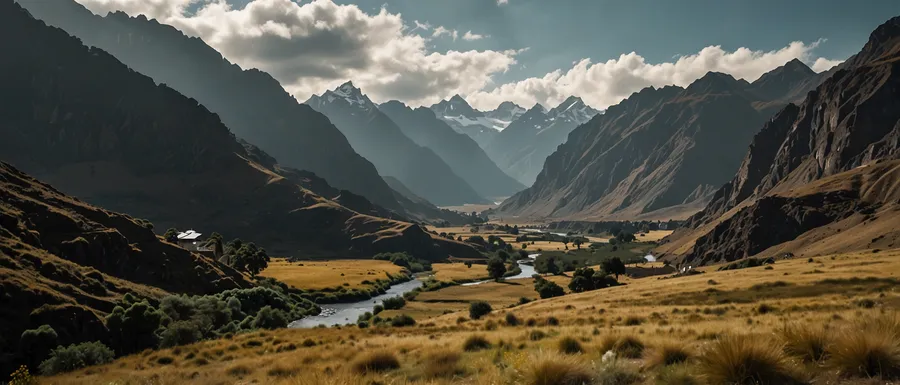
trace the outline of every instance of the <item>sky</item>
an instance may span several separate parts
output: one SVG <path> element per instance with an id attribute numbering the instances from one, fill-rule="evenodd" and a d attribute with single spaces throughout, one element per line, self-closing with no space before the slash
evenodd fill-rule
<path id="1" fill-rule="evenodd" d="M 508 100 L 527 108 L 538 102 L 551 108 L 574 94 L 596 109 L 605 109 L 647 86 L 686 85 L 713 70 L 751 81 L 794 58 L 800 59 L 817 72 L 827 70 L 857 52 L 865 44 L 871 31 L 889 18 L 900 14 L 900 0 L 881 0 L 571 0 L 75 0 L 99 15 L 118 9 L 134 16 L 141 14 L 174 26 L 188 35 L 200 37 L 229 60 L 246 68 L 257 68 L 270 73 L 300 102 L 350 80 L 377 103 L 397 99 L 411 106 L 430 105 L 459 93 L 475 108 L 489 110 Z"/>

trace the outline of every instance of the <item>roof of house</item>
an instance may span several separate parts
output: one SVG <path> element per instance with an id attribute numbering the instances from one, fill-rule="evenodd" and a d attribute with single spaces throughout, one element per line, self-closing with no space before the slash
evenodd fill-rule
<path id="1" fill-rule="evenodd" d="M 193 230 L 189 230 L 180 233 L 176 236 L 178 240 L 195 240 L 199 238 L 202 234 L 197 232 Z"/>

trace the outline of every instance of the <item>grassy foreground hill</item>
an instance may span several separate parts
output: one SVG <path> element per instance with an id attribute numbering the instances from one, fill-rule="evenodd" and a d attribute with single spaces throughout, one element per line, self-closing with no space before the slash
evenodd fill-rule
<path id="1" fill-rule="evenodd" d="M 422 320 L 410 327 L 379 326 L 362 329 L 355 326 L 324 329 L 288 329 L 242 334 L 224 339 L 132 355 L 109 364 L 42 380 L 50 384 L 141 383 L 183 383 L 210 384 L 255 382 L 269 384 L 636 384 L 882 384 L 897 380 L 900 370 L 900 294 L 897 290 L 900 271 L 900 251 L 843 254 L 811 259 L 789 259 L 750 268 L 717 271 L 720 266 L 704 267 L 697 274 L 663 279 L 658 276 L 623 280 L 626 285 L 532 302 L 494 311 L 475 321 L 464 311 Z"/>

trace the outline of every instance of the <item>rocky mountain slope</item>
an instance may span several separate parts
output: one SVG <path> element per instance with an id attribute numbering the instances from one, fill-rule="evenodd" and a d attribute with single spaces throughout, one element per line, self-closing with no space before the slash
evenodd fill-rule
<path id="1" fill-rule="evenodd" d="M 547 112 L 539 103 L 517 118 L 505 129 L 494 137 L 486 148 L 486 152 L 503 170 L 527 186 L 531 186 L 544 164 L 546 157 L 553 153 L 559 145 L 566 141 L 568 134 L 578 126 L 590 120 L 599 112 L 588 106 L 579 98 L 574 96 L 568 98 L 558 106 Z"/>
<path id="2" fill-rule="evenodd" d="M 306 103 L 329 118 L 347 137 L 355 149 L 374 163 L 379 172 L 383 175 L 395 177 L 416 194 L 439 206 L 445 206 L 469 203 L 481 203 L 486 201 L 480 195 L 433 151 L 414 142 L 359 89 L 349 81 L 335 89 L 327 91 L 320 96 L 314 95 Z"/>
<path id="3" fill-rule="evenodd" d="M 497 215 L 583 219 L 683 219 L 699 210 L 708 202 L 716 188 L 729 179 L 740 164 L 744 150 L 762 124 L 778 110 L 797 90 L 815 83 L 817 75 L 811 71 L 791 71 L 785 76 L 774 75 L 797 64 L 790 63 L 769 75 L 780 79 L 778 89 L 765 85 L 770 82 L 766 76 L 754 84 L 719 73 L 710 73 L 685 88 L 672 86 L 643 89 L 573 131 L 555 153 L 548 157 L 534 185 L 506 201 L 497 211 Z M 763 98 L 761 94 L 771 95 L 776 99 Z"/>
<path id="4" fill-rule="evenodd" d="M 189 98 L 134 71 L 101 49 L 89 48 L 60 29 L 47 27 L 8 0 L 4 0 L 0 20 L 0 50 L 8 56 L 0 64 L 0 99 L 7 101 L 0 106 L 0 158 L 69 194 L 100 206 L 150 220 L 159 228 L 189 228 L 252 240 L 273 254 L 341 257 L 370 255 L 382 251 L 405 250 L 424 258 L 442 258 L 452 255 L 479 255 L 463 244 L 430 236 L 417 225 L 361 214 L 315 194 L 274 170 L 256 162 L 217 116 Z"/>
<path id="5" fill-rule="evenodd" d="M 105 328 L 99 314 L 109 313 L 124 294 L 129 293 L 145 298 L 158 299 L 168 293 L 210 294 L 233 288 L 252 286 L 248 279 L 229 267 L 166 242 L 154 234 L 150 224 L 125 215 L 104 210 L 63 194 L 53 188 L 34 179 L 6 163 L 0 162 L 0 291 L 5 295 L 0 296 L 0 333 L 10 338 L 0 338 L 0 352 L 16 352 L 18 346 L 7 346 L 5 341 L 16 341 L 23 330 L 49 324 L 60 334 L 60 341 L 82 341 L 96 335 L 102 335 Z M 8 6 L 9 1 L 1 1 L 1 12 L 16 12 Z M 0 353 L 0 367 L 9 368 L 4 355 Z"/>
<path id="6" fill-rule="evenodd" d="M 478 144 L 469 136 L 455 131 L 443 121 L 437 118 L 432 110 L 422 107 L 413 109 L 398 101 L 390 101 L 377 107 L 398 125 L 404 134 L 420 146 L 433 150 L 457 174 L 462 178 L 483 197 L 508 197 L 526 187 L 501 171 Z"/>
<path id="7" fill-rule="evenodd" d="M 900 17 L 895 17 L 876 29 L 860 52 L 842 65 L 800 104 L 786 107 L 770 120 L 754 138 L 737 172 L 730 181 L 720 188 L 703 211 L 691 217 L 686 227 L 671 237 L 661 251 L 691 263 L 708 263 L 782 251 L 793 253 L 839 251 L 844 247 L 864 248 L 892 242 L 896 238 L 897 170 L 896 160 L 900 154 Z"/>
<path id="8" fill-rule="evenodd" d="M 104 49 L 132 68 L 195 99 L 217 114 L 236 135 L 256 145 L 275 157 L 286 167 L 311 171 L 324 178 L 331 184 L 341 189 L 352 191 L 385 208 L 396 211 L 404 217 L 444 221 L 446 216 L 434 217 L 434 207 L 416 205 L 391 190 L 378 174 L 374 166 L 355 151 L 342 133 L 323 116 L 295 100 L 268 74 L 255 69 L 245 70 L 223 58 L 219 53 L 198 38 L 190 38 L 174 28 L 140 16 L 130 17 L 120 11 L 103 17 L 95 15 L 73 0 L 44 1 L 40 0 L 17 0 L 36 17 L 81 39 L 87 44 Z"/>

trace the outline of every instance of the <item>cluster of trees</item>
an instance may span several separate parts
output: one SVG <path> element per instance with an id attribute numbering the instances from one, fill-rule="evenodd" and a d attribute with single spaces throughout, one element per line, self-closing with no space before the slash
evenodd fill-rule
<path id="1" fill-rule="evenodd" d="M 221 262 L 237 270 L 245 272 L 254 276 L 266 268 L 271 259 L 264 249 L 251 242 L 245 242 L 240 239 L 235 239 L 224 245 L 222 235 L 214 231 L 205 242 L 203 247 L 212 248 L 215 256 Z M 163 238 L 170 243 L 176 243 L 178 231 L 174 228 L 170 228 L 164 233 Z"/>
<path id="2" fill-rule="evenodd" d="M 482 247 L 489 252 L 503 251 L 510 252 L 514 251 L 512 245 L 506 242 L 501 238 L 495 235 L 489 235 L 486 241 L 482 236 L 477 235 L 466 238 L 465 242 L 477 245 Z"/>
<path id="3" fill-rule="evenodd" d="M 573 262 L 551 255 L 541 255 L 536 258 L 534 266 L 537 273 L 542 274 L 547 274 L 558 275 L 564 273 L 562 272 L 573 270 L 575 267 Z"/>
<path id="4" fill-rule="evenodd" d="M 565 293 L 563 288 L 554 282 L 547 280 L 539 275 L 533 276 L 534 280 L 534 287 L 535 291 L 539 294 L 540 298 L 545 299 L 554 297 L 563 296 Z"/>
<path id="5" fill-rule="evenodd" d="M 617 285 L 618 284 L 617 280 L 608 275 L 601 272 L 596 272 L 593 268 L 587 267 L 583 267 L 575 270 L 572 276 L 573 277 L 568 286 L 571 291 L 577 293 L 599 289 Z"/>
<path id="6" fill-rule="evenodd" d="M 380 253 L 375 255 L 372 259 L 389 261 L 399 266 L 406 268 L 413 273 L 416 273 L 426 271 L 431 271 L 432 267 L 430 262 L 426 260 L 417 259 L 405 252 L 398 252 L 394 253 Z"/>
<path id="7" fill-rule="evenodd" d="M 249 289 L 234 289 L 211 295 L 196 296 L 174 295 L 164 297 L 156 306 L 145 299 L 140 299 L 128 293 L 105 318 L 108 335 L 100 339 L 107 343 L 89 342 L 67 346 L 57 346 L 57 334 L 50 326 L 45 325 L 23 332 L 20 339 L 22 353 L 32 367 L 39 366 L 43 374 L 53 374 L 111 361 L 115 354 L 126 355 L 147 349 L 171 347 L 224 336 L 249 330 L 283 328 L 292 320 L 319 313 L 319 307 L 296 293 L 286 291 L 282 287 L 263 284 Z"/>

